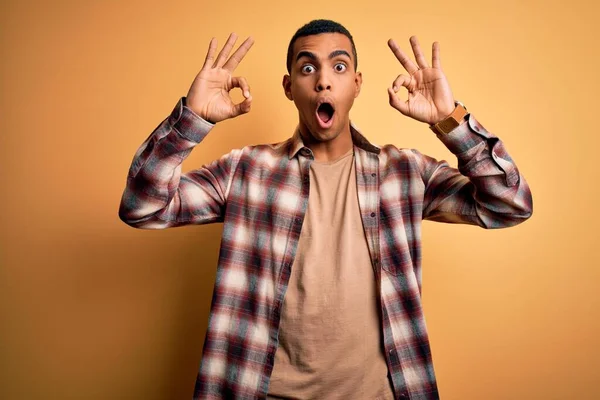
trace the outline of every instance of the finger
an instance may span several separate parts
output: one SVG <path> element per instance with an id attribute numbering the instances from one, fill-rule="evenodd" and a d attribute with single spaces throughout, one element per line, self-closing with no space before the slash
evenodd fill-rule
<path id="1" fill-rule="evenodd" d="M 419 69 L 414 63 L 398 46 L 393 39 L 388 39 L 388 45 L 396 57 L 400 62 L 406 70 L 411 75 Z"/>
<path id="2" fill-rule="evenodd" d="M 403 102 L 396 94 L 392 88 L 388 88 L 389 102 L 391 106 L 399 111 L 404 115 L 408 115 L 409 109 L 407 102 Z"/>
<path id="3" fill-rule="evenodd" d="M 222 66 L 225 62 L 228 57 L 230 52 L 234 45 L 237 39 L 237 35 L 236 34 L 232 32 L 223 48 L 219 54 L 215 63 L 212 68 L 217 68 Z"/>
<path id="4" fill-rule="evenodd" d="M 433 43 L 432 48 L 432 65 L 433 67 L 441 70 L 442 69 L 441 65 L 440 50 L 440 46 L 438 42 L 437 41 Z"/>
<path id="5" fill-rule="evenodd" d="M 243 94 L 245 98 L 247 98 L 251 97 L 250 88 L 248 84 L 246 79 L 243 77 L 233 77 L 232 80 L 232 87 L 237 87 L 241 89 Z"/>
<path id="6" fill-rule="evenodd" d="M 236 117 L 242 114 L 248 113 L 251 109 L 251 107 L 252 97 L 250 96 L 240 103 L 235 105 L 234 108 L 234 116 L 232 117 Z"/>
<path id="7" fill-rule="evenodd" d="M 213 37 L 210 42 L 208 51 L 205 60 L 204 64 L 202 68 L 203 69 L 210 68 L 208 67 L 212 66 L 217 47 L 217 39 Z"/>
<path id="8" fill-rule="evenodd" d="M 238 65 L 252 46 L 254 44 L 254 40 L 252 37 L 248 37 L 240 46 L 229 59 L 224 66 L 224 68 L 232 72 Z"/>
<path id="9" fill-rule="evenodd" d="M 392 87 L 395 93 L 397 93 L 401 86 L 402 86 L 406 87 L 409 91 L 413 91 L 413 89 L 411 86 L 412 80 L 413 82 L 412 76 L 408 76 L 403 74 L 400 74 L 394 81 L 392 85 Z"/>
<path id="10" fill-rule="evenodd" d="M 420 46 L 417 37 L 413 35 L 412 37 L 411 35 L 410 41 L 415 57 L 416 61 L 420 68 L 427 68 L 429 67 L 426 59 L 420 48 Z"/>

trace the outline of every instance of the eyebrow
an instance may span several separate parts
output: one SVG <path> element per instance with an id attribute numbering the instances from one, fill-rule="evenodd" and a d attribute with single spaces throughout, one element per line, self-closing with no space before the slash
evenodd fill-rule
<path id="1" fill-rule="evenodd" d="M 297 55 L 296 59 L 296 63 L 301 57 L 306 57 L 311 59 L 313 60 L 317 60 L 317 58 L 315 54 L 311 52 L 307 51 L 300 51 Z M 331 59 L 335 57 L 340 55 L 344 55 L 348 57 L 351 61 L 351 58 L 348 52 L 344 50 L 335 50 L 329 54 L 328 58 Z"/>

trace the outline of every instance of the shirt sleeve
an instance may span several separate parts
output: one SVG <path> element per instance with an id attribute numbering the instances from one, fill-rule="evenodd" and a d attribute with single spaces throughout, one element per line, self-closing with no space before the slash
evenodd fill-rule
<path id="1" fill-rule="evenodd" d="M 127 177 L 126 185 L 121 200 L 118 213 L 121 220 L 132 227 L 146 229 L 161 229 L 191 224 L 205 224 L 213 222 L 222 222 L 224 214 L 230 182 L 241 151 L 234 150 L 209 164 L 184 174 L 181 173 L 181 165 L 192 149 L 204 139 L 214 125 L 195 114 L 192 110 L 185 106 L 185 97 L 182 97 L 168 117 L 162 121 L 138 149 L 133 158 Z"/>
<path id="2" fill-rule="evenodd" d="M 416 150 L 412 150 L 425 185 L 423 209 L 423 219 L 449 223 L 462 223 L 476 225 L 489 229 L 514 226 L 528 219 L 532 214 L 532 196 L 529 186 L 499 138 L 485 129 L 472 114 L 468 114 L 467 119 L 448 134 L 436 135 L 458 159 L 458 168 L 453 168 L 444 160 L 439 161 L 431 157 L 422 154 Z"/>

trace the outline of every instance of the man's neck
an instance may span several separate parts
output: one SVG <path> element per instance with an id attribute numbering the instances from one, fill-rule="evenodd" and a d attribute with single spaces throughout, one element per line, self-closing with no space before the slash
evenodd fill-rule
<path id="1" fill-rule="evenodd" d="M 320 162 L 325 162 L 325 163 L 334 161 L 338 159 L 348 152 L 353 147 L 353 143 L 349 126 L 341 132 L 338 136 L 331 140 L 327 141 L 318 141 L 314 139 L 310 133 L 301 131 L 303 141 L 305 146 L 311 149 L 313 153 L 315 161 Z"/>

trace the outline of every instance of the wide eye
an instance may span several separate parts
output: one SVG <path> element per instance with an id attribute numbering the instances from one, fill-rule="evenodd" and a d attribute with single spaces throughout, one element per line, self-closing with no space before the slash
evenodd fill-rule
<path id="1" fill-rule="evenodd" d="M 347 67 L 346 66 L 344 63 L 337 63 L 334 67 L 337 72 L 341 72 L 345 71 Z"/>
<path id="2" fill-rule="evenodd" d="M 313 69 L 314 71 L 314 66 L 310 65 L 311 64 L 307 64 L 302 67 L 302 72 L 305 73 L 311 73 Z"/>

